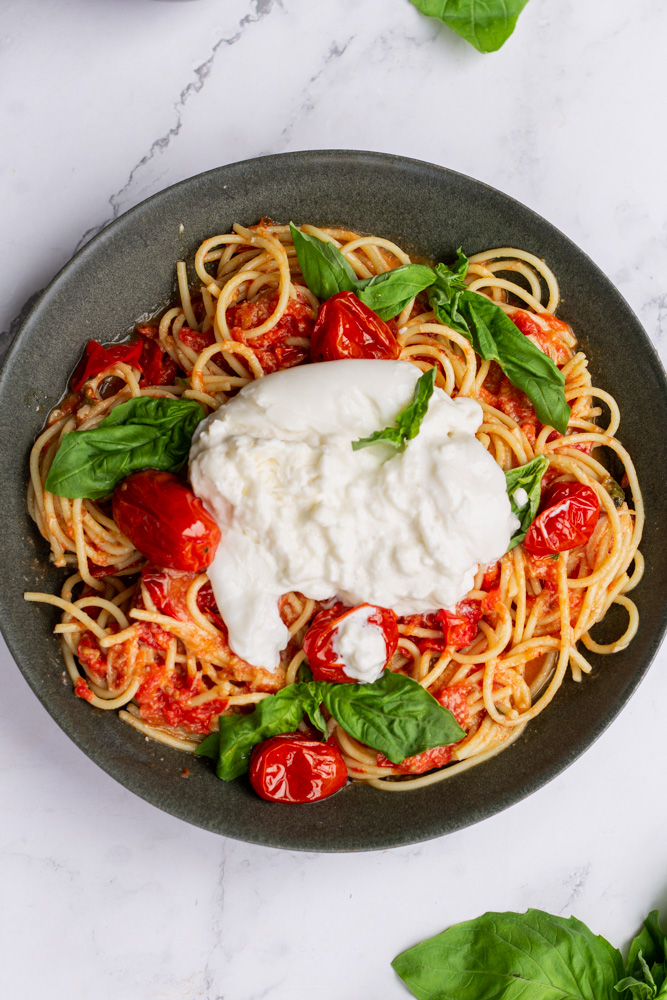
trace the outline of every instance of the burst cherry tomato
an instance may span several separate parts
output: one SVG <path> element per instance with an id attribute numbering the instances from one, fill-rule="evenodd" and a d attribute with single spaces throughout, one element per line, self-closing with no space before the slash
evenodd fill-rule
<path id="1" fill-rule="evenodd" d="M 141 387 L 173 384 L 174 379 L 178 372 L 178 366 L 168 354 L 162 350 L 158 338 L 158 327 L 151 325 L 137 326 L 137 332 L 142 339 L 142 348 L 139 365 L 143 373 L 140 383 Z"/>
<path id="2" fill-rule="evenodd" d="M 205 569 L 212 561 L 221 537 L 218 525 L 202 503 L 181 479 L 170 473 L 153 469 L 148 469 L 130 475 L 117 486 L 113 498 L 113 516 L 120 529 L 144 556 L 159 567 L 195 572 Z"/>
<path id="3" fill-rule="evenodd" d="M 116 364 L 123 363 L 141 369 L 140 359 L 142 352 L 142 343 L 138 341 L 106 347 L 91 339 L 87 345 L 82 358 L 73 373 L 70 382 L 72 389 L 77 391 L 81 389 L 86 381 L 101 373 Z"/>
<path id="4" fill-rule="evenodd" d="M 304 638 L 303 648 L 315 680 L 342 683 L 355 683 L 356 681 L 345 674 L 344 666 L 334 648 L 336 636 L 343 619 L 359 608 L 349 608 L 338 602 L 330 609 L 319 612 L 314 618 Z M 385 667 L 393 655 L 398 645 L 398 628 L 396 616 L 392 610 L 368 605 L 358 606 L 372 608 L 373 612 L 368 618 L 369 624 L 378 628 L 382 631 L 386 647 Z"/>
<path id="5" fill-rule="evenodd" d="M 481 601 L 473 599 L 464 599 L 457 604 L 454 611 L 442 610 L 438 611 L 436 617 L 442 624 L 446 646 L 457 650 L 469 645 L 477 635 L 478 623 L 482 616 Z"/>
<path id="6" fill-rule="evenodd" d="M 351 291 L 343 291 L 333 295 L 322 304 L 311 337 L 311 357 L 313 361 L 327 361 L 351 358 L 384 359 L 397 359 L 401 350 L 390 326 L 382 320 Z"/>
<path id="7" fill-rule="evenodd" d="M 347 768 L 338 747 L 315 739 L 306 733 L 294 732 L 276 736 L 261 743 L 253 750 L 250 761 L 249 774 L 251 785 L 258 795 L 267 800 L 277 802 L 302 803 L 316 801 L 332 795 L 345 785 L 347 778 Z"/>
<path id="8" fill-rule="evenodd" d="M 537 555 L 544 555 L 565 551 L 587 542 L 593 533 L 599 517 L 600 507 L 598 497 L 593 489 L 580 483 L 568 483 L 560 482 L 553 485 L 547 493 L 542 511 L 530 526 L 523 544 L 526 549 Z"/>

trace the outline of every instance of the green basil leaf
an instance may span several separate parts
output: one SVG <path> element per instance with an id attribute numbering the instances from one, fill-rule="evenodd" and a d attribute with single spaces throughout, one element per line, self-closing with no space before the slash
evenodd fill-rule
<path id="1" fill-rule="evenodd" d="M 327 729 L 327 724 L 321 710 L 321 706 L 323 699 L 322 690 L 323 686 L 322 682 L 311 681 L 300 683 L 302 703 L 304 708 L 304 712 L 308 717 L 313 726 L 325 736 Z"/>
<path id="2" fill-rule="evenodd" d="M 180 400 L 144 396 L 134 398 L 118 406 L 95 429 L 70 432 L 64 436 L 47 476 L 46 489 L 55 494 L 70 498 L 98 499 L 111 493 L 118 482 L 133 472 L 149 467 L 174 472 L 180 470 L 187 460 L 194 430 L 203 417 L 202 406 L 195 400 Z"/>
<path id="3" fill-rule="evenodd" d="M 466 736 L 452 715 L 413 679 L 387 671 L 373 684 L 340 684 L 310 681 L 293 684 L 260 701 L 251 713 L 219 717 L 219 732 L 210 734 L 197 748 L 195 754 L 217 760 L 216 773 L 225 782 L 234 779 L 247 771 L 252 750 L 256 745 L 274 736 L 295 730 L 306 714 L 315 727 L 325 734 L 327 726 L 320 707 L 324 703 L 332 716 L 354 737 L 382 752 L 395 763 L 424 749 L 456 742 Z"/>
<path id="4" fill-rule="evenodd" d="M 615 990 L 619 993 L 626 993 L 626 1000 L 656 1000 L 657 995 L 657 988 L 650 971 L 644 961 L 645 971 L 645 977 L 639 980 L 632 976 L 626 977 L 615 984 Z"/>
<path id="5" fill-rule="evenodd" d="M 520 519 L 520 526 L 513 534 L 508 547 L 508 551 L 524 540 L 525 536 L 537 513 L 541 497 L 541 482 L 544 474 L 549 465 L 549 461 L 543 456 L 538 456 L 530 462 L 505 473 L 507 491 L 510 501 L 512 512 Z M 521 488 L 528 494 L 528 502 L 522 507 L 518 506 L 514 497 L 515 492 Z"/>
<path id="6" fill-rule="evenodd" d="M 574 918 L 566 919 L 537 910 L 529 910 L 525 913 L 488 913 L 476 919 L 459 924 L 397 956 L 392 965 L 414 996 L 422 1000 L 610 1000 L 614 985 L 623 973 L 621 953 L 602 937 L 596 936 L 582 923 Z"/>
<path id="7" fill-rule="evenodd" d="M 633 1000 L 656 1000 L 667 995 L 667 936 L 660 926 L 658 910 L 654 910 L 647 917 L 641 932 L 633 941 L 630 948 L 627 965 L 627 976 L 616 984 L 615 990 L 620 993 L 627 992 Z"/>
<path id="8" fill-rule="evenodd" d="M 416 384 L 415 391 L 412 403 L 398 415 L 397 420 L 398 429 L 406 440 L 412 440 L 418 433 L 423 419 L 426 414 L 429 402 L 434 390 L 437 371 L 435 366 L 422 374 Z"/>
<path id="9" fill-rule="evenodd" d="M 529 0 L 411 0 L 424 15 L 436 17 L 482 53 L 494 52 L 500 48 L 513 32 L 518 17 Z"/>
<path id="10" fill-rule="evenodd" d="M 460 277 L 460 250 L 454 270 L 440 264 L 436 266 L 436 282 L 428 288 L 429 301 L 437 319 L 467 337 L 476 352 L 483 360 L 496 361 L 513 384 L 526 393 L 532 403 L 538 418 L 543 424 L 552 426 L 562 434 L 566 431 L 570 414 L 564 391 L 565 378 L 553 361 L 527 338 L 500 307 L 484 296 L 466 288 Z"/>
<path id="11" fill-rule="evenodd" d="M 355 272 L 347 260 L 334 244 L 303 233 L 290 222 L 290 229 L 301 272 L 308 287 L 318 299 L 325 300 L 340 291 L 356 291 L 357 279 Z"/>
<path id="12" fill-rule="evenodd" d="M 226 781 L 232 780 L 247 772 L 251 752 L 254 747 L 265 740 L 282 733 L 295 730 L 303 718 L 307 705 L 312 701 L 313 693 L 304 689 L 311 685 L 296 684 L 287 687 L 259 702 L 251 713 L 219 717 L 219 732 L 206 738 L 196 749 L 195 754 L 210 756 L 214 743 L 212 737 L 217 736 L 217 776 Z"/>
<path id="13" fill-rule="evenodd" d="M 407 442 L 415 437 L 419 431 L 435 386 L 436 368 L 434 367 L 421 375 L 416 384 L 412 402 L 402 411 L 398 415 L 396 419 L 397 426 L 388 428 L 373 432 L 370 436 L 352 442 L 353 451 L 370 445 L 382 442 L 390 444 L 398 448 L 404 447 Z"/>
<path id="14" fill-rule="evenodd" d="M 651 966 L 657 963 L 667 964 L 667 935 L 662 929 L 659 922 L 659 910 L 652 910 L 644 922 L 643 928 L 633 941 L 631 945 L 628 957 L 627 968 L 629 974 L 637 975 L 639 955 L 642 954 L 645 961 Z"/>
<path id="15" fill-rule="evenodd" d="M 435 282 L 434 270 L 428 266 L 419 264 L 408 264 L 358 282 L 354 290 L 358 298 L 385 321 L 398 315 L 415 296 Z"/>
<path id="16" fill-rule="evenodd" d="M 219 731 L 214 731 L 207 736 L 199 743 L 194 752 L 199 756 L 204 756 L 217 761 L 219 753 Z"/>
<path id="17" fill-rule="evenodd" d="M 429 302 L 438 320 L 453 329 L 469 337 L 470 332 L 468 322 L 461 314 L 459 308 L 461 297 L 467 289 L 462 279 L 467 269 L 467 258 L 464 258 L 466 267 L 462 274 L 460 266 L 455 265 L 452 269 L 443 264 L 439 264 L 433 269 L 437 279 L 428 290 Z M 460 249 L 457 253 L 457 265 L 458 256 L 462 256 Z"/>
<path id="18" fill-rule="evenodd" d="M 373 432 L 372 434 L 364 438 L 352 442 L 352 447 L 354 451 L 378 443 L 387 443 L 399 449 L 403 448 L 405 442 L 403 436 L 397 427 L 392 428 L 387 428 Z"/>
<path id="19" fill-rule="evenodd" d="M 323 704 L 347 733 L 364 744 L 383 753 L 392 763 L 397 763 L 424 750 L 457 742 L 465 736 L 464 730 L 459 726 L 451 712 L 439 705 L 435 698 L 414 680 L 403 675 L 385 670 L 380 678 L 372 684 L 322 684 Z"/>
<path id="20" fill-rule="evenodd" d="M 565 378 L 554 362 L 521 332 L 503 310 L 489 299 L 474 292 L 467 291 L 463 294 L 460 308 L 473 333 L 472 341 L 476 351 L 486 360 L 496 360 L 512 383 L 529 397 L 539 420 L 544 424 L 552 426 L 561 433 L 565 433 L 570 415 L 570 408 L 566 402 L 564 390 Z M 488 348 L 489 340 L 493 341 L 493 351 Z"/>

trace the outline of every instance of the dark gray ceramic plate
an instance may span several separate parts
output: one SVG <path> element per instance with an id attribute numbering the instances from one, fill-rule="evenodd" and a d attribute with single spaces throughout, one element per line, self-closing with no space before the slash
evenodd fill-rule
<path id="1" fill-rule="evenodd" d="M 0 454 L 3 458 L 3 489 L 0 501 L 0 522 L 8 527 L 3 552 L 12 571 L 0 577 L 0 615 L 7 642 L 26 679 L 55 720 L 89 757 L 126 787 L 161 808 L 198 826 L 245 841 L 286 848 L 326 851 L 377 849 L 429 839 L 474 823 L 518 801 L 561 772 L 598 737 L 623 706 L 648 667 L 665 628 L 665 609 L 659 599 L 667 584 L 667 553 L 657 534 L 667 518 L 663 463 L 655 460 L 667 437 L 667 398 L 664 374 L 652 346 L 629 307 L 595 265 L 556 229 L 522 205 L 475 180 L 429 164 L 392 156 L 361 152 L 331 151 L 285 154 L 229 165 L 193 178 L 159 194 L 127 213 L 92 241 L 64 268 L 34 307 L 8 355 L 0 380 Z M 435 258 L 449 260 L 459 244 L 469 254 L 492 246 L 516 245 L 545 258 L 557 274 L 562 290 L 561 316 L 573 324 L 590 359 L 594 382 L 615 395 L 623 417 L 619 436 L 634 457 L 647 502 L 648 514 L 643 546 L 647 572 L 635 595 L 641 615 L 639 632 L 629 649 L 613 657 L 593 658 L 594 674 L 578 686 L 567 680 L 551 706 L 508 751 L 473 770 L 429 788 L 399 795 L 351 785 L 324 803 L 289 807 L 267 803 L 255 796 L 244 779 L 226 785 L 217 780 L 208 764 L 148 741 L 112 714 L 92 709 L 62 683 L 62 665 L 52 631 L 56 610 L 22 602 L 23 589 L 58 591 L 60 574 L 47 563 L 47 549 L 25 512 L 28 450 L 49 409 L 56 403 L 88 337 L 106 342 L 125 337 L 138 317 L 166 303 L 174 294 L 174 261 L 191 258 L 202 238 L 229 230 L 234 221 L 253 223 L 261 217 L 342 225 L 396 239 Z M 180 775 L 185 763 L 191 767 L 187 782 Z M 615 623 L 598 626 L 600 637 Z"/>

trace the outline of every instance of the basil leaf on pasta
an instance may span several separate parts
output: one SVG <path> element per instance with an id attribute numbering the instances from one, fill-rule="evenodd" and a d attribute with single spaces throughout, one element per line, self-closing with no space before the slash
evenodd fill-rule
<path id="1" fill-rule="evenodd" d="M 564 393 L 565 378 L 553 361 L 524 335 L 501 308 L 484 296 L 465 288 L 458 273 L 441 264 L 436 267 L 437 281 L 428 289 L 429 301 L 438 320 L 467 337 L 476 352 L 483 360 L 496 361 L 513 384 L 528 396 L 540 421 L 565 434 L 571 412 Z"/>
<path id="2" fill-rule="evenodd" d="M 416 264 L 407 264 L 358 282 L 354 290 L 358 298 L 385 321 L 398 315 L 415 296 L 435 282 L 435 275 L 433 269 L 426 265 Z"/>
<path id="3" fill-rule="evenodd" d="M 423 14 L 437 18 L 482 53 L 494 52 L 500 48 L 513 32 L 518 17 L 529 0 L 412 0 L 412 2 Z"/>
<path id="4" fill-rule="evenodd" d="M 322 301 L 341 291 L 355 291 L 357 284 L 356 274 L 347 260 L 334 244 L 303 233 L 290 222 L 290 229 L 301 272 L 310 291 Z"/>
<path id="5" fill-rule="evenodd" d="M 505 473 L 507 491 L 510 501 L 512 512 L 520 519 L 520 526 L 512 536 L 508 547 L 508 551 L 524 540 L 525 536 L 537 513 L 541 497 L 541 482 L 544 474 L 549 465 L 549 461 L 543 456 L 538 456 L 530 462 Z M 514 496 L 520 489 L 526 493 L 526 498 Z"/>
<path id="6" fill-rule="evenodd" d="M 384 320 L 395 317 L 417 294 L 435 281 L 433 270 L 425 264 L 407 264 L 367 279 L 358 279 L 353 269 L 343 254 L 334 244 L 303 233 L 290 222 L 290 229 L 301 272 L 310 291 L 322 301 L 341 291 L 352 291 L 367 306 Z"/>
<path id="7" fill-rule="evenodd" d="M 385 671 L 381 678 L 372 684 L 342 684 L 310 681 L 294 683 L 261 700 L 250 714 L 219 717 L 219 732 L 210 734 L 198 747 L 195 753 L 216 760 L 216 774 L 224 781 L 232 780 L 247 772 L 252 749 L 264 740 L 296 729 L 305 716 L 325 735 L 327 726 L 320 708 L 323 703 L 340 725 L 355 738 L 382 752 L 395 764 L 422 750 L 455 742 L 465 735 L 452 714 L 415 681 L 402 675 Z"/>
<path id="8" fill-rule="evenodd" d="M 424 750 L 457 742 L 465 736 L 464 730 L 459 726 L 451 712 L 441 706 L 432 695 L 413 679 L 386 669 L 380 678 L 372 684 L 322 684 L 324 704 L 330 713 L 347 733 L 364 744 L 383 753 L 392 763 L 397 763 Z"/>
<path id="9" fill-rule="evenodd" d="M 201 405 L 195 400 L 146 397 L 133 398 L 118 406 L 94 429 L 70 432 L 63 437 L 44 485 L 49 492 L 69 498 L 99 499 L 111 493 L 119 481 L 134 472 L 148 467 L 177 473 L 186 462 L 194 430 L 204 416 Z"/>
<path id="10" fill-rule="evenodd" d="M 219 731 L 206 738 L 194 752 L 199 755 L 211 757 L 217 760 L 216 773 L 221 780 L 230 781 L 247 772 L 251 753 L 255 746 L 267 739 L 296 729 L 307 712 L 314 724 L 323 723 L 323 732 L 327 728 L 322 719 L 320 709 L 321 698 L 318 694 L 316 682 L 290 685 L 260 701 L 252 712 L 246 715 L 220 716 L 219 721 Z"/>
<path id="11" fill-rule="evenodd" d="M 397 415 L 396 422 L 397 426 L 385 428 L 374 432 L 369 436 L 352 442 L 352 448 L 356 450 L 381 442 L 390 444 L 397 448 L 401 448 L 418 433 L 423 419 L 428 409 L 428 404 L 433 392 L 437 372 L 435 366 L 423 374 L 417 381 L 412 403 Z"/>
<path id="12" fill-rule="evenodd" d="M 532 909 L 524 913 L 488 913 L 478 918 L 459 924 L 397 956 L 391 964 L 413 995 L 421 1000 L 566 1000 L 611 1000 L 615 983 L 624 972 L 620 952 L 601 936 L 595 936 L 586 925 L 572 917 L 568 919 Z"/>

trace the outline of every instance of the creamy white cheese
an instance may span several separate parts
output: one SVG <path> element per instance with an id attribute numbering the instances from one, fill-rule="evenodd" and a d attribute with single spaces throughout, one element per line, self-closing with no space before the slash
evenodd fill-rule
<path id="1" fill-rule="evenodd" d="M 190 476 L 195 492 L 204 500 L 222 528 L 222 540 L 208 573 L 233 651 L 250 663 L 275 670 L 289 636 L 278 612 L 278 597 L 293 589 L 319 601 L 335 597 L 351 605 L 366 603 L 392 608 L 400 615 L 453 607 L 471 588 L 478 565 L 495 562 L 505 551 L 518 521 L 511 512 L 502 470 L 474 435 L 483 419 L 480 405 L 469 398 L 452 399 L 436 387 L 419 433 L 401 453 L 384 443 L 354 451 L 350 442 L 394 423 L 397 414 L 411 402 L 420 372 L 411 363 L 385 360 L 345 360 L 303 366 L 275 373 L 250 384 L 200 425 L 190 452 Z"/>
<path id="2" fill-rule="evenodd" d="M 369 621 L 369 617 L 378 612 L 375 607 L 360 607 L 343 617 L 338 627 L 332 643 L 333 649 L 344 666 L 345 675 L 362 683 L 371 683 L 379 678 L 385 666 L 387 657 L 387 648 L 384 633 L 381 627 Z"/>
<path id="3" fill-rule="evenodd" d="M 527 505 L 529 501 L 529 496 L 527 492 L 524 488 L 520 487 L 515 490 L 512 498 L 517 508 L 521 509 Z"/>

